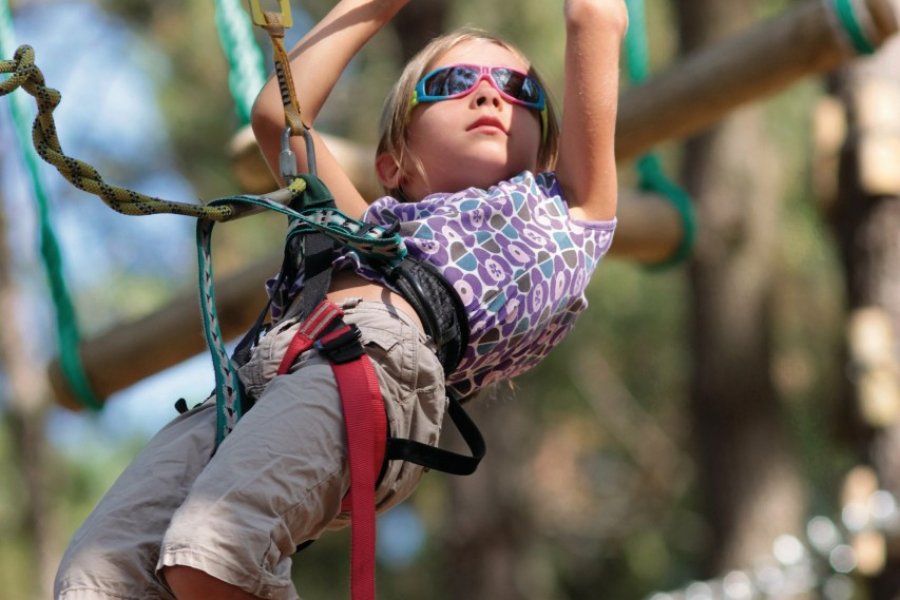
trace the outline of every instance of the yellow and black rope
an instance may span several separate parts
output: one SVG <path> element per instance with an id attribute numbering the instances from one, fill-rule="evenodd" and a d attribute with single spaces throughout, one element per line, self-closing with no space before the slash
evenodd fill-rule
<path id="1" fill-rule="evenodd" d="M 33 144 L 39 156 L 54 167 L 75 187 L 97 196 L 115 211 L 128 215 L 176 214 L 217 221 L 227 221 L 240 215 L 243 211 L 231 204 L 202 205 L 165 200 L 106 183 L 95 168 L 84 162 L 66 155 L 63 151 L 58 138 L 53 113 L 61 99 L 60 91 L 46 86 L 43 74 L 34 61 L 34 49 L 24 44 L 17 49 L 12 60 L 0 60 L 0 75 L 7 74 L 11 75 L 0 82 L 0 97 L 21 88 L 35 99 L 38 110 L 32 129 Z"/>

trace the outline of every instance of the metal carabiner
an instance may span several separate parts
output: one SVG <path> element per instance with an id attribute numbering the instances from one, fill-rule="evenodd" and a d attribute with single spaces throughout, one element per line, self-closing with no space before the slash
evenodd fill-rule
<path id="1" fill-rule="evenodd" d="M 282 178 L 289 183 L 294 178 L 298 175 L 296 156 L 290 148 L 291 127 L 285 127 L 282 135 L 281 146 L 281 150 L 279 156 L 279 168 Z"/>
<path id="2" fill-rule="evenodd" d="M 261 0 L 250 0 L 252 20 L 254 24 L 265 28 L 271 24 L 266 17 L 266 14 L 277 14 L 280 18 L 280 24 L 285 28 L 290 28 L 292 25 L 292 17 L 290 4 L 290 0 L 278 0 L 279 8 L 278 12 L 272 11 L 263 11 L 260 5 Z"/>
<path id="3" fill-rule="evenodd" d="M 296 156 L 290 148 L 290 138 L 293 136 L 291 127 L 285 127 L 282 134 L 281 147 L 281 151 L 279 155 L 279 168 L 282 178 L 289 182 L 299 175 Z M 307 157 L 307 172 L 313 176 L 317 175 L 315 148 L 311 133 L 308 128 L 303 127 L 300 134 L 304 139 Z"/>

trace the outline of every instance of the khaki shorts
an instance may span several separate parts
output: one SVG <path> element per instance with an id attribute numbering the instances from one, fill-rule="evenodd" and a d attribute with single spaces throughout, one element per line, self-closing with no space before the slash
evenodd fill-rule
<path id="1" fill-rule="evenodd" d="M 290 577 L 290 558 L 298 545 L 348 523 L 347 515 L 340 513 L 341 500 L 349 488 L 342 409 L 330 366 L 314 349 L 303 354 L 289 374 L 269 380 L 295 328 L 281 326 L 266 335 L 240 374 L 249 389 L 259 393 L 258 401 L 212 456 L 215 433 L 215 403 L 210 400 L 175 419 L 158 433 L 119 478 L 72 539 L 60 566 L 55 585 L 56 598 L 72 599 L 105 598 L 130 599 L 173 598 L 159 572 L 164 566 L 181 565 L 196 568 L 262 598 L 297 599 Z M 427 337 L 405 315 L 382 303 L 353 300 L 344 303 L 346 323 L 356 323 L 378 375 L 391 435 L 436 445 L 446 404 L 442 368 Z M 420 466 L 391 460 L 375 495 L 379 512 L 399 503 L 411 493 L 423 473 Z"/>

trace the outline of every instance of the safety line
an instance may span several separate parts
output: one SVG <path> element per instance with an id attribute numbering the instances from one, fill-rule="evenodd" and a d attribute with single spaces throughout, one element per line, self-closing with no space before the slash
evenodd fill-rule
<path id="1" fill-rule="evenodd" d="M 37 206 L 39 229 L 39 244 L 45 273 L 53 300 L 61 371 L 71 390 L 82 405 L 93 410 L 99 410 L 103 403 L 94 392 L 86 373 L 79 352 L 81 338 L 78 326 L 76 312 L 65 280 L 63 258 L 50 217 L 48 197 L 40 175 L 36 155 L 30 144 L 26 118 L 27 109 L 22 94 L 11 94 L 10 99 L 10 111 L 18 144 L 28 171 Z M 11 10 L 7 0 L 0 0 L 0 56 L 8 56 L 13 50 L 14 31 Z"/>
<path id="2" fill-rule="evenodd" d="M 255 41 L 252 23 L 242 6 L 240 0 L 216 0 L 215 21 L 221 45 L 229 65 L 229 88 L 234 99 L 236 109 L 241 125 L 249 124 L 251 111 L 255 99 L 266 80 L 263 54 Z"/>

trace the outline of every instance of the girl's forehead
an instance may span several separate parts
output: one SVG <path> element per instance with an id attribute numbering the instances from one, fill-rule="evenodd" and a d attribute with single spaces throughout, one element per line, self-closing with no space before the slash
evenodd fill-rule
<path id="1" fill-rule="evenodd" d="M 513 67 L 523 71 L 528 71 L 529 65 L 525 60 L 516 53 L 501 45 L 489 40 L 481 39 L 473 39 L 458 44 L 439 57 L 434 61 L 432 68 L 461 63 L 472 64 L 484 66 L 500 66 Z"/>

